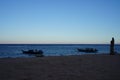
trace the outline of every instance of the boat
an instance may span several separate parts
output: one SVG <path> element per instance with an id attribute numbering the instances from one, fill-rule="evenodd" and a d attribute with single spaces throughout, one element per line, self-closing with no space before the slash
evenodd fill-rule
<path id="1" fill-rule="evenodd" d="M 84 49 L 78 48 L 76 49 L 80 52 L 93 53 L 99 52 L 97 51 L 99 50 L 92 48 L 86 48 Z"/>
<path id="2" fill-rule="evenodd" d="M 28 51 L 22 50 L 22 53 L 25 54 L 38 54 L 42 56 L 43 56 L 43 51 L 41 50 L 26 50 Z"/>

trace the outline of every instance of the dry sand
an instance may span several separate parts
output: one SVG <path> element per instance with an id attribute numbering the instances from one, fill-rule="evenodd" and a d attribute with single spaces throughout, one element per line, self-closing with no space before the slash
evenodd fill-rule
<path id="1" fill-rule="evenodd" d="M 79 56 L 70 56 L 52 57 L 47 57 L 29 58 L 8 58 L 0 59 L 0 80 L 120 80 L 120 55 L 83 55 Z"/>

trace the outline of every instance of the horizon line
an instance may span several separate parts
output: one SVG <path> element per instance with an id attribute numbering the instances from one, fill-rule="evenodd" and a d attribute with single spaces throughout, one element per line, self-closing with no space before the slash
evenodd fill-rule
<path id="1" fill-rule="evenodd" d="M 58 45 L 110 45 L 107 43 L 0 43 L 0 45 L 55 45 L 53 44 Z M 116 45 L 120 45 L 119 43 L 114 44 Z"/>

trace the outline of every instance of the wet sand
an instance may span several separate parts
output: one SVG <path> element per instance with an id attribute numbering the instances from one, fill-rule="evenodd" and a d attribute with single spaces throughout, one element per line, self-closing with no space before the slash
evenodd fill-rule
<path id="1" fill-rule="evenodd" d="M 83 55 L 79 56 L 69 56 L 51 57 L 47 57 L 29 58 L 6 58 L 0 59 L 0 80 L 120 80 L 120 55 Z"/>

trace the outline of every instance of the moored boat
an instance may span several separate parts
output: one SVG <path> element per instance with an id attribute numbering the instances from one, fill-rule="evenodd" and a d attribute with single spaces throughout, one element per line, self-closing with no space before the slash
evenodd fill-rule
<path id="1" fill-rule="evenodd" d="M 92 48 L 87 48 L 83 49 L 79 48 L 77 50 L 80 52 L 93 53 L 99 52 L 97 51 L 99 50 Z"/>
<path id="2" fill-rule="evenodd" d="M 26 50 L 28 51 L 22 50 L 23 54 L 43 54 L 43 51 L 41 50 Z"/>

